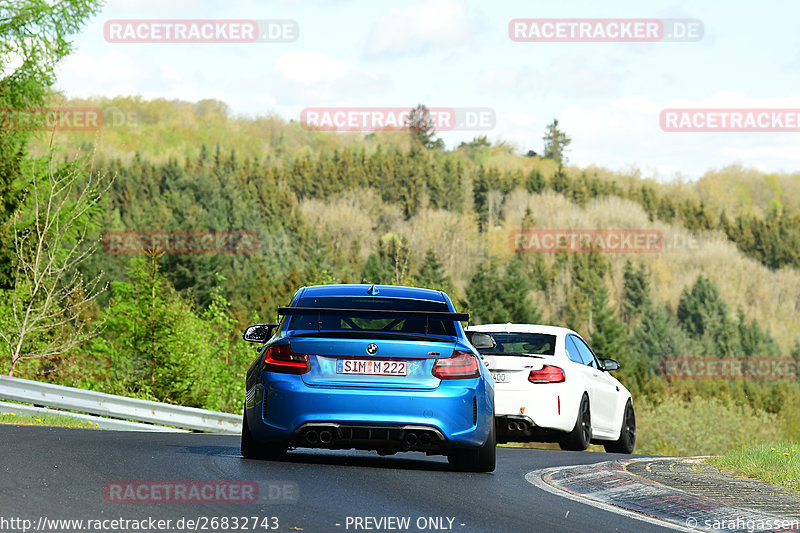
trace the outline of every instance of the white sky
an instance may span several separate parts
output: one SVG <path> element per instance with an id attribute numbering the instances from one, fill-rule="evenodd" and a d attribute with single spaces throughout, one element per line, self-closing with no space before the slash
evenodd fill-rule
<path id="1" fill-rule="evenodd" d="M 511 143 L 522 152 L 532 149 L 541 153 L 543 129 L 555 116 L 573 140 L 568 156 L 571 165 L 595 164 L 618 170 L 637 166 L 645 176 L 697 178 L 708 170 L 739 163 L 766 171 L 800 172 L 800 133 L 673 133 L 660 130 L 659 113 L 663 108 L 688 107 L 800 108 L 800 3 L 790 0 L 753 3 L 711 0 L 701 2 L 577 1 L 566 2 L 425 0 L 383 2 L 372 0 L 238 0 L 109 0 L 101 13 L 76 38 L 77 51 L 61 65 L 58 88 L 70 96 L 106 96 L 137 95 L 194 101 L 210 97 L 225 101 L 236 115 L 264 115 L 270 112 L 297 121 L 303 108 L 326 106 L 359 107 L 412 107 L 420 102 L 430 107 L 477 107 L 494 109 L 498 121 L 491 131 L 442 132 L 448 148 L 479 135 Z M 517 18 L 689 18 L 703 21 L 704 37 L 698 42 L 610 43 L 517 43 L 508 38 L 508 21 Z M 108 43 L 103 36 L 103 23 L 111 19 L 292 19 L 299 24 L 299 40 L 289 43 L 214 44 L 162 44 Z"/>

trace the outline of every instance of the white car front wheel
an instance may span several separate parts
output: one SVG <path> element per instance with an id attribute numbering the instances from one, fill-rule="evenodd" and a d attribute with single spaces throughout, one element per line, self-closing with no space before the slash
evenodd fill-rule
<path id="1" fill-rule="evenodd" d="M 579 409 L 575 425 L 571 432 L 567 434 L 559 441 L 559 445 L 562 450 L 583 451 L 587 449 L 590 443 L 592 438 L 591 417 L 589 405 L 589 400 L 586 394 L 583 395 Z"/>
<path id="2" fill-rule="evenodd" d="M 635 415 L 630 398 L 626 403 L 624 411 L 620 436 L 618 440 L 604 444 L 604 448 L 606 452 L 615 453 L 622 453 L 629 454 L 633 453 L 636 439 L 636 426 Z"/>

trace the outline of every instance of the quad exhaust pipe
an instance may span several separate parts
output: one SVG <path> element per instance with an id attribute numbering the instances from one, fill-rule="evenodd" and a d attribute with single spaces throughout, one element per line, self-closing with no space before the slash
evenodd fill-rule
<path id="1" fill-rule="evenodd" d="M 507 429 L 510 431 L 526 431 L 528 428 L 527 424 L 523 421 L 519 422 L 513 421 L 509 421 L 507 425 Z"/>
<path id="2" fill-rule="evenodd" d="M 331 443 L 333 439 L 333 436 L 331 432 L 327 430 L 318 431 L 311 429 L 313 430 L 308 430 L 305 434 L 305 440 L 307 444 L 314 445 L 318 444 L 327 445 Z"/>
<path id="3" fill-rule="evenodd" d="M 430 447 L 433 443 L 433 438 L 429 433 L 425 432 L 418 433 L 414 432 L 407 432 L 405 435 L 404 440 L 407 445 L 411 447 L 419 446 L 422 447 Z"/>

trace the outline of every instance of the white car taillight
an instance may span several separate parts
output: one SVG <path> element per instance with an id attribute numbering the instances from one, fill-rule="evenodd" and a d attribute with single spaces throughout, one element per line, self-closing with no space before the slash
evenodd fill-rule
<path id="1" fill-rule="evenodd" d="M 528 377 L 528 381 L 532 383 L 559 383 L 565 381 L 565 376 L 563 370 L 559 367 L 551 365 L 545 365 L 540 369 L 531 371 Z"/>

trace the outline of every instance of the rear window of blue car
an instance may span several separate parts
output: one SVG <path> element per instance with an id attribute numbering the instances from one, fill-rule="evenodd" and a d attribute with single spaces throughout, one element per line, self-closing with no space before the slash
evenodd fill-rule
<path id="1" fill-rule="evenodd" d="M 288 329 L 293 330 L 358 331 L 378 331 L 413 334 L 425 334 L 427 329 L 427 334 L 455 336 L 456 332 L 453 320 L 437 320 L 423 317 L 401 318 L 389 316 L 375 317 L 362 317 L 348 316 L 345 311 L 340 314 L 302 315 L 291 317 Z M 402 298 L 328 297 L 306 297 L 300 299 L 294 307 L 348 309 L 391 311 L 451 312 L 444 302 Z"/>

